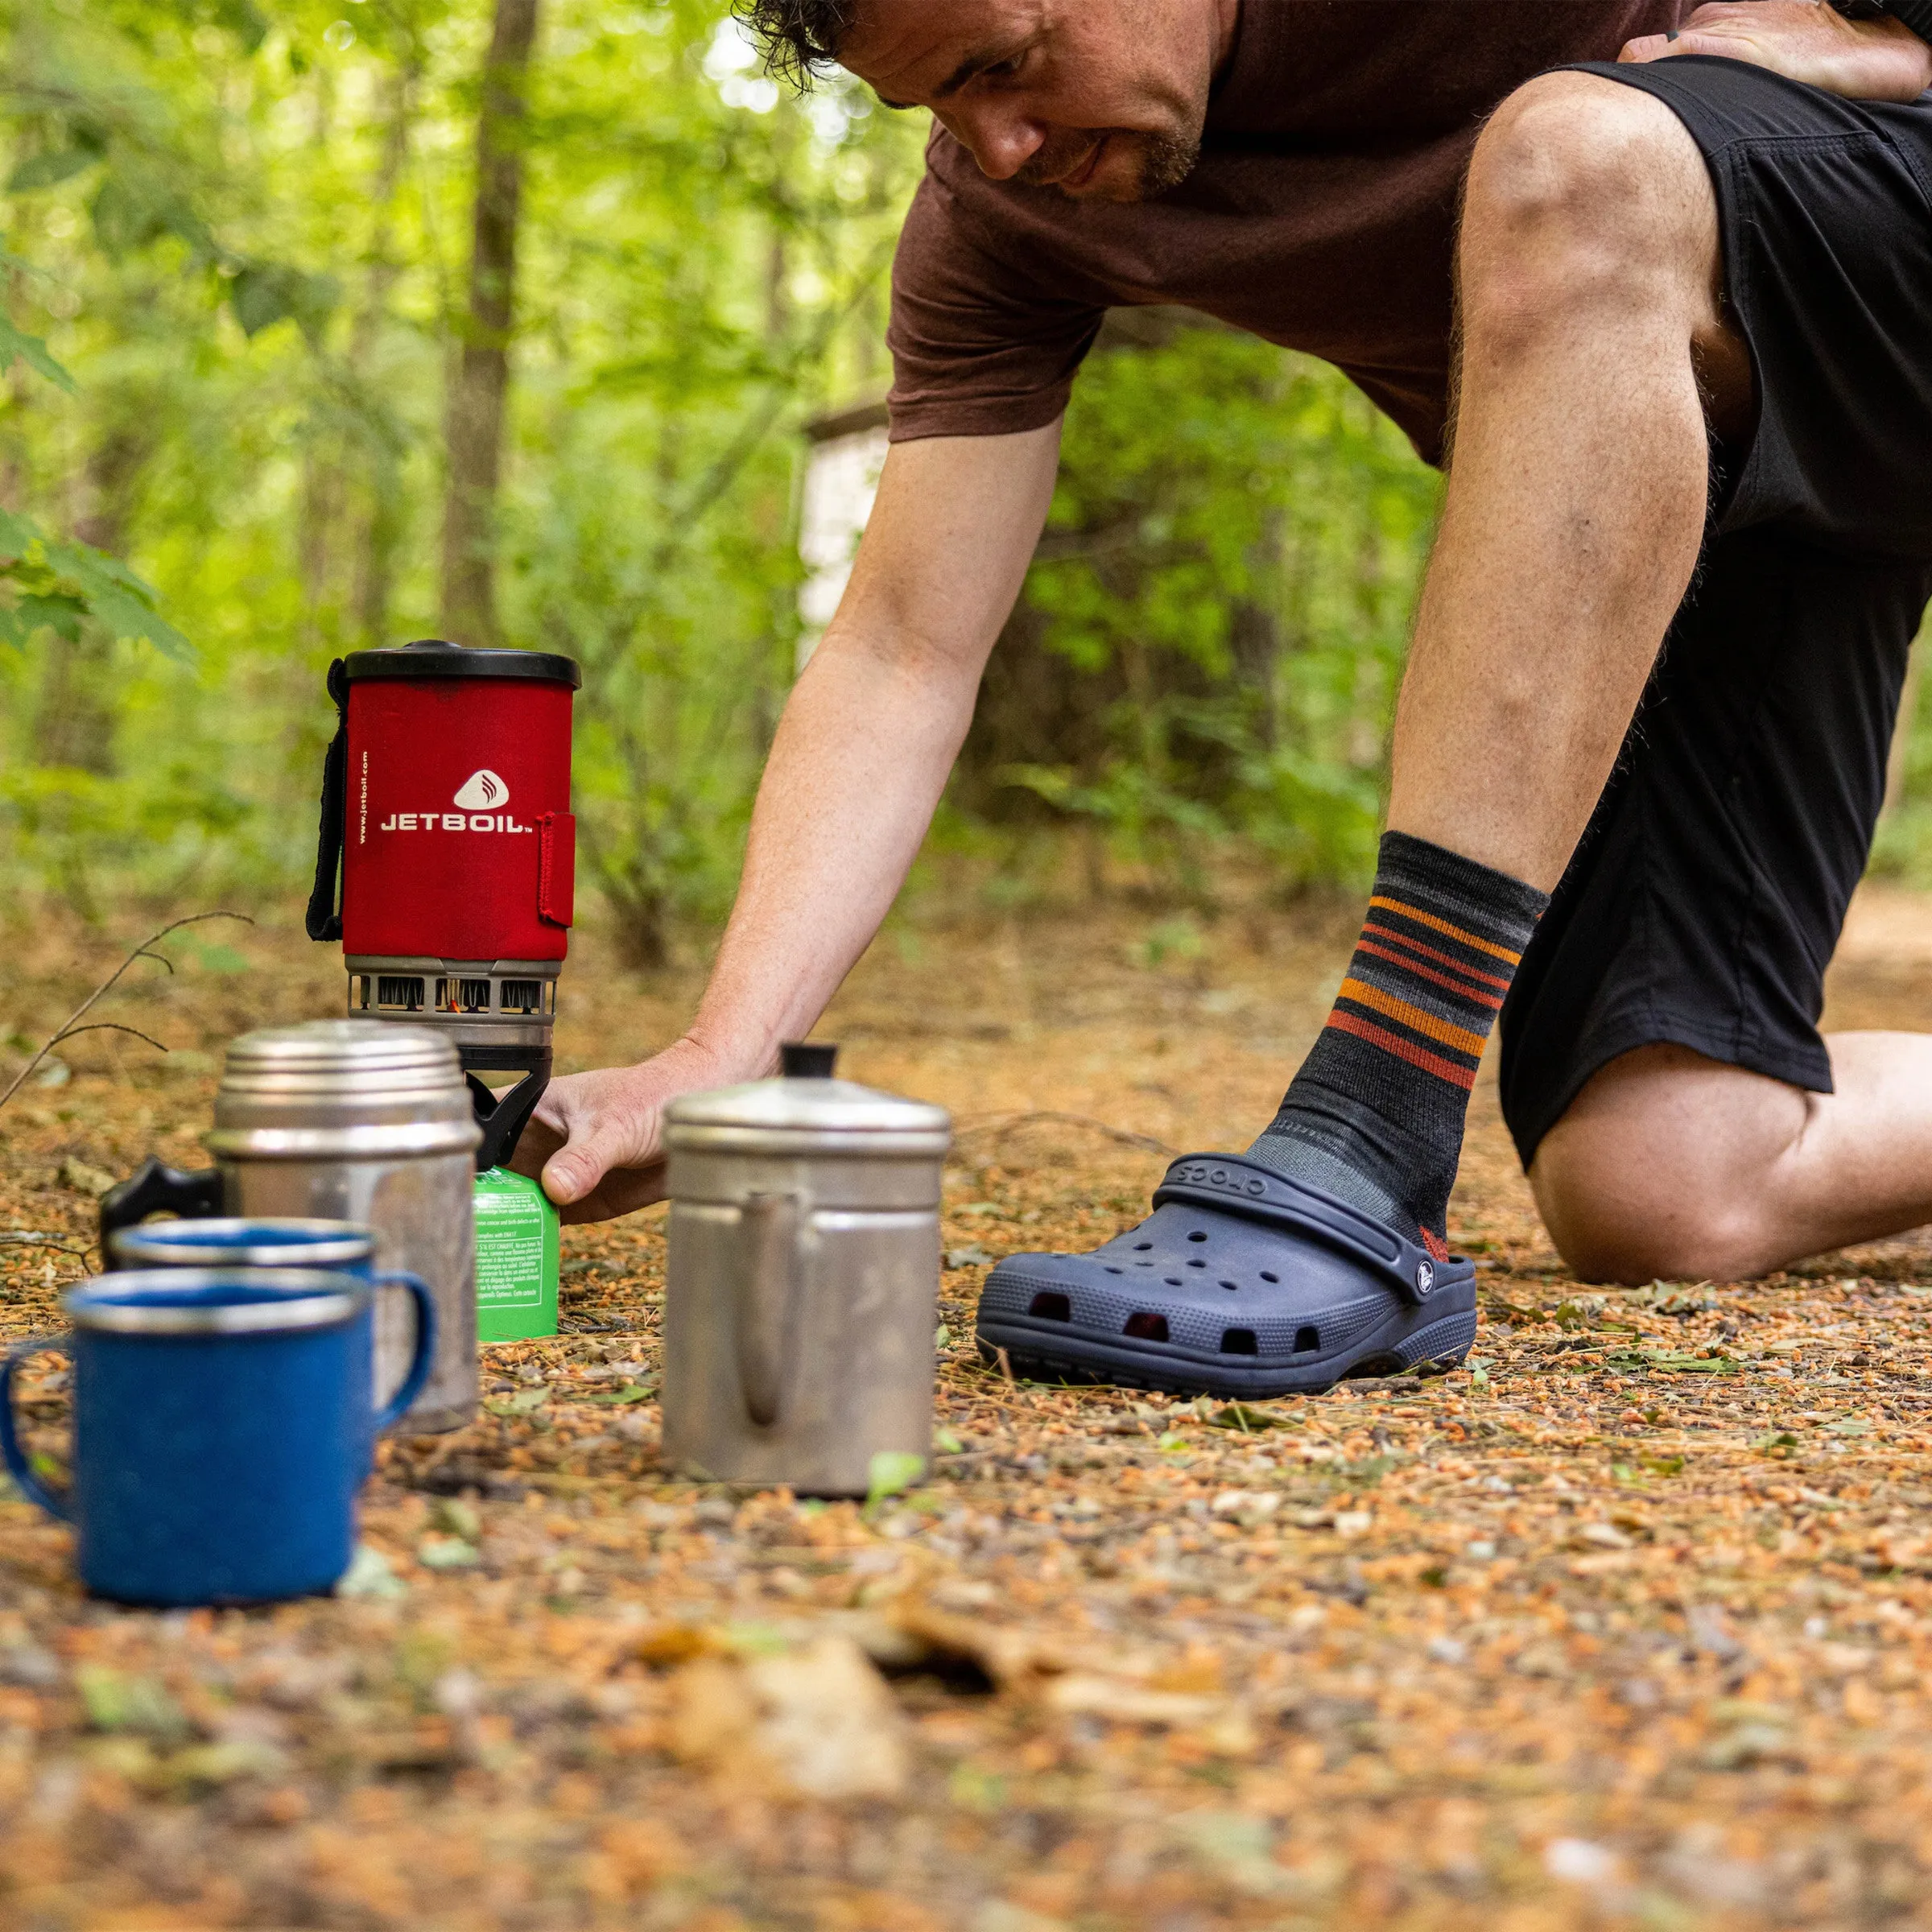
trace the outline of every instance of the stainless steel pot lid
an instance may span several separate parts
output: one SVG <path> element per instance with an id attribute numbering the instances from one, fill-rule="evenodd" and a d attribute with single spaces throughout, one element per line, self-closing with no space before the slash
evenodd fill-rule
<path id="1" fill-rule="evenodd" d="M 824 1066 L 825 1074 L 793 1071 L 781 1076 L 678 1097 L 666 1109 L 667 1139 L 671 1146 L 759 1144 L 842 1146 L 852 1153 L 887 1150 L 899 1154 L 943 1154 L 951 1142 L 950 1116 L 938 1105 L 898 1096 L 829 1075 L 832 1048 L 799 1050 L 795 1043 L 785 1049 L 788 1067 Z"/>

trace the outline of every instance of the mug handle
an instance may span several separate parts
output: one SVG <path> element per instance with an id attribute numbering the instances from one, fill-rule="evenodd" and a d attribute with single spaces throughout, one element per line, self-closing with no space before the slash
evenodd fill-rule
<path id="1" fill-rule="evenodd" d="M 749 1231 L 753 1249 L 753 1265 L 740 1273 L 734 1288 L 732 1339 L 745 1415 L 759 1427 L 774 1426 L 782 1419 L 797 1352 L 795 1335 L 805 1258 L 802 1250 L 809 1236 L 809 1221 L 801 1197 L 792 1194 L 753 1194 L 741 1203 L 741 1222 Z"/>
<path id="2" fill-rule="evenodd" d="M 416 1303 L 416 1346 L 408 1372 L 388 1403 L 378 1414 L 374 1422 L 379 1433 L 398 1422 L 419 1395 L 431 1369 L 437 1336 L 437 1315 L 431 1290 L 420 1276 L 410 1271 L 383 1271 L 374 1278 L 376 1288 L 394 1287 L 407 1289 Z"/>
<path id="3" fill-rule="evenodd" d="M 49 1350 L 72 1351 L 68 1337 L 60 1335 L 27 1341 L 15 1347 L 0 1363 L 0 1457 L 21 1493 L 59 1521 L 72 1522 L 71 1488 L 59 1492 L 49 1488 L 35 1476 L 18 1439 L 13 1410 L 13 1382 L 18 1366 L 33 1356 Z"/>

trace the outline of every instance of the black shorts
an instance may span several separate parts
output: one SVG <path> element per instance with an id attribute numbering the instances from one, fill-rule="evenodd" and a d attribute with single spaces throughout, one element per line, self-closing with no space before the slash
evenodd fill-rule
<path id="1" fill-rule="evenodd" d="M 1850 102 L 1732 60 L 1687 57 L 1657 64 L 1584 68 L 1655 95 L 1676 112 L 1704 152 L 1717 194 L 1728 313 L 1750 345 L 1757 419 L 1746 448 L 1713 452 L 1713 509 L 1703 555 L 1609 783 L 1525 958 L 1502 1017 L 1501 1105 L 1525 1164 L 1592 1074 L 1614 1057 L 1645 1043 L 1670 1042 L 1808 1089 L 1830 1092 L 1831 1072 L 1818 1027 L 1824 972 L 1868 853 L 1908 653 L 1932 590 L 1932 106 Z"/>

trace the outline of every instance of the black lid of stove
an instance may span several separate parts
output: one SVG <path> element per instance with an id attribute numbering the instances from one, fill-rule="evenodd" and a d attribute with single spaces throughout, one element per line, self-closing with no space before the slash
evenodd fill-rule
<path id="1" fill-rule="evenodd" d="M 414 679 L 433 678 L 500 679 L 560 683 L 577 690 L 582 684 L 581 671 L 575 660 L 561 654 L 512 649 L 472 649 L 439 639 L 422 639 L 402 646 L 351 653 L 345 661 L 347 679 Z"/>

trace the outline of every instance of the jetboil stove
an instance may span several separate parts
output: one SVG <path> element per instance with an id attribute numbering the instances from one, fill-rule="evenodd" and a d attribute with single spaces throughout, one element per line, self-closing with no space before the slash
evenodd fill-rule
<path id="1" fill-rule="evenodd" d="M 575 822 L 570 810 L 572 700 L 581 674 L 570 658 L 522 650 L 469 649 L 436 639 L 357 653 L 331 665 L 327 684 L 341 720 L 325 762 L 317 869 L 306 924 L 310 938 L 343 943 L 351 1015 L 433 1027 L 456 1045 L 485 1137 L 476 1161 L 480 1173 L 506 1160 L 550 1079 L 556 988 L 573 917 Z M 481 1075 L 522 1075 L 500 1100 Z"/>

